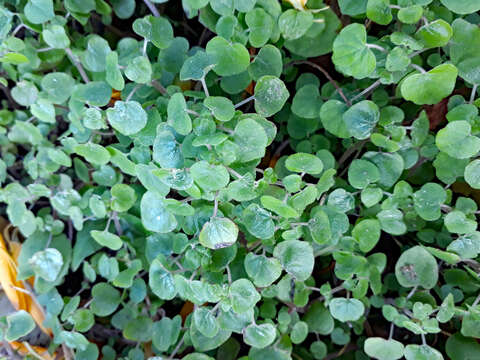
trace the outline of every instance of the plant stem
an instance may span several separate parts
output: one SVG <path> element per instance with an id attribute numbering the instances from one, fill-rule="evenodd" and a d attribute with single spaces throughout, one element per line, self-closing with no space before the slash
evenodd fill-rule
<path id="1" fill-rule="evenodd" d="M 168 359 L 173 359 L 183 344 L 185 339 L 185 333 L 184 335 L 175 348 L 171 354 Z"/>
<path id="2" fill-rule="evenodd" d="M 415 64 L 411 63 L 410 66 L 416 70 L 423 74 L 424 73 L 426 73 L 426 71 L 421 67 Z"/>
<path id="3" fill-rule="evenodd" d="M 385 53 L 388 52 L 386 49 L 379 45 L 374 44 L 370 44 L 368 43 L 365 45 L 369 48 L 375 49 L 377 50 Z"/>
<path id="4" fill-rule="evenodd" d="M 160 17 L 160 14 L 154 4 L 153 4 L 148 0 L 143 0 L 146 6 L 148 7 L 152 14 L 156 17 Z"/>
<path id="5" fill-rule="evenodd" d="M 320 71 L 328 80 L 335 88 L 344 101 L 348 106 L 349 106 L 353 105 L 351 103 L 344 94 L 342 90 L 337 83 L 323 67 L 317 64 L 310 61 L 304 60 L 300 61 L 295 61 L 287 65 L 303 64 L 308 65 Z"/>
<path id="6" fill-rule="evenodd" d="M 377 80 L 371 85 L 360 93 L 353 97 L 351 100 L 352 103 L 357 99 L 367 94 L 376 88 L 380 85 L 381 85 L 381 81 L 379 80 Z"/>
<path id="7" fill-rule="evenodd" d="M 125 100 L 125 102 L 128 102 L 133 96 L 140 87 L 142 85 L 137 84 L 132 90 L 129 94 Z"/>
<path id="8" fill-rule="evenodd" d="M 156 80 L 152 80 L 151 83 L 152 86 L 163 95 L 167 95 L 167 91 L 163 85 L 159 82 Z"/>
<path id="9" fill-rule="evenodd" d="M 206 97 L 207 97 L 211 96 L 209 95 L 209 91 L 205 80 L 205 77 L 202 77 L 200 80 L 200 81 L 202 85 L 202 87 L 205 93 Z"/>
<path id="10" fill-rule="evenodd" d="M 235 109 L 240 107 L 245 104 L 255 99 L 255 96 L 253 95 L 243 100 L 236 104 L 235 105 L 234 107 Z"/>
<path id="11" fill-rule="evenodd" d="M 65 51 L 71 62 L 72 62 L 79 72 L 82 78 L 85 83 L 89 83 L 90 81 L 83 67 L 80 62 L 76 59 L 70 48 L 65 48 Z"/>
<path id="12" fill-rule="evenodd" d="M 474 84 L 472 88 L 472 90 L 469 102 L 471 105 L 474 101 L 476 96 L 478 85 L 479 84 Z"/>

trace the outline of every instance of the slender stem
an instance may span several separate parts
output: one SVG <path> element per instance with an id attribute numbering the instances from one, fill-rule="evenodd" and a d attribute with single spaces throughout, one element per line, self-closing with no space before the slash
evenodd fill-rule
<path id="1" fill-rule="evenodd" d="M 11 36 L 14 37 L 18 31 L 20 31 L 25 25 L 22 23 L 20 24 L 12 31 Z"/>
<path id="2" fill-rule="evenodd" d="M 55 49 L 51 47 L 44 47 L 46 48 L 41 48 L 36 50 L 37 53 L 45 52 Z"/>
<path id="3" fill-rule="evenodd" d="M 148 40 L 146 39 L 144 39 L 143 47 L 142 52 L 145 57 L 147 50 Z"/>
<path id="4" fill-rule="evenodd" d="M 218 210 L 218 192 L 217 192 L 214 199 L 214 208 L 212 217 L 215 218 L 217 216 Z"/>
<path id="5" fill-rule="evenodd" d="M 477 306 L 480 302 L 480 294 L 479 294 L 472 304 L 472 308 L 473 307 Z"/>
<path id="6" fill-rule="evenodd" d="M 27 349 L 32 356 L 40 360 L 44 360 L 44 358 L 35 351 L 28 342 L 24 341 L 23 344 Z"/>
<path id="7" fill-rule="evenodd" d="M 414 52 L 407 56 L 410 58 L 412 58 L 428 50 L 431 50 L 429 49 L 421 49 L 423 50 L 419 50 Z"/>
<path id="8" fill-rule="evenodd" d="M 375 49 L 385 53 L 388 52 L 386 49 L 381 46 L 375 44 L 371 44 L 367 43 L 366 46 L 369 48 Z"/>
<path id="9" fill-rule="evenodd" d="M 472 104 L 474 101 L 476 96 L 478 85 L 479 84 L 474 84 L 472 88 L 472 90 L 469 103 Z"/>
<path id="10" fill-rule="evenodd" d="M 227 168 L 228 171 L 234 176 L 238 179 L 244 178 L 242 177 L 244 176 L 240 174 L 234 170 L 230 168 Z"/>
<path id="11" fill-rule="evenodd" d="M 205 77 L 202 77 L 200 80 L 204 91 L 207 98 L 208 97 L 211 95 L 209 95 L 209 91 L 205 80 Z"/>
<path id="12" fill-rule="evenodd" d="M 165 88 L 160 82 L 156 80 L 152 80 L 151 83 L 152 86 L 163 95 L 165 95 L 167 94 L 167 90 Z"/>
<path id="13" fill-rule="evenodd" d="M 422 332 L 421 334 L 422 344 L 425 345 L 427 345 L 426 339 L 424 334 Z"/>
<path id="14" fill-rule="evenodd" d="M 360 93 L 353 97 L 351 100 L 352 103 L 357 99 L 367 94 L 376 88 L 380 85 L 381 85 L 381 80 L 377 80 L 371 85 Z"/>
<path id="15" fill-rule="evenodd" d="M 392 9 L 396 9 L 398 10 L 402 9 L 400 6 L 396 5 L 390 5 L 388 6 Z"/>
<path id="16" fill-rule="evenodd" d="M 133 96 L 140 87 L 140 86 L 138 83 L 132 90 L 129 94 L 125 100 L 125 102 L 128 102 Z"/>
<path id="17" fill-rule="evenodd" d="M 173 359 L 177 353 L 180 349 L 184 342 L 185 338 L 186 335 L 184 333 L 184 335 L 175 348 L 171 354 L 168 359 Z"/>
<path id="18" fill-rule="evenodd" d="M 415 293 L 417 289 L 418 286 L 414 286 L 416 287 L 413 287 L 411 291 L 409 293 L 406 298 L 407 300 L 411 298 Z"/>
<path id="19" fill-rule="evenodd" d="M 390 326 L 389 339 L 389 340 L 392 339 L 394 332 L 394 323 L 392 322 Z"/>
<path id="20" fill-rule="evenodd" d="M 154 16 L 156 17 L 160 17 L 160 14 L 154 4 L 153 4 L 148 0 L 143 0 L 145 4 L 149 9 Z"/>
<path id="21" fill-rule="evenodd" d="M 322 73 L 335 88 L 344 101 L 348 106 L 351 106 L 351 103 L 344 94 L 342 90 L 337 83 L 323 67 L 313 62 L 304 60 L 305 61 L 295 61 L 289 64 L 293 65 L 298 64 L 303 64 L 308 65 L 316 69 Z"/>
<path id="22" fill-rule="evenodd" d="M 196 115 L 194 116 L 199 116 L 201 115 L 197 112 L 189 109 L 184 110 L 189 114 Z"/>
<path id="23" fill-rule="evenodd" d="M 232 278 L 229 266 L 227 264 L 226 268 L 228 281 L 230 285 L 232 282 Z"/>
<path id="24" fill-rule="evenodd" d="M 415 64 L 411 63 L 410 66 L 416 70 L 423 74 L 424 73 L 426 73 L 426 71 L 421 67 Z"/>
<path id="25" fill-rule="evenodd" d="M 253 95 L 243 100 L 236 104 L 235 105 L 234 107 L 235 109 L 240 107 L 245 104 L 255 99 L 255 96 Z"/>
<path id="26" fill-rule="evenodd" d="M 76 59 L 70 48 L 65 48 L 65 51 L 70 60 L 75 66 L 79 72 L 82 78 L 85 83 L 89 83 L 90 81 L 83 67 L 80 62 Z"/>

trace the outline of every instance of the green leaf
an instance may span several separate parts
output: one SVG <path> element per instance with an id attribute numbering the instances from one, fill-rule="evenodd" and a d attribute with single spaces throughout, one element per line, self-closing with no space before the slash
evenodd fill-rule
<path id="1" fill-rule="evenodd" d="M 261 196 L 261 202 L 262 206 L 269 210 L 274 212 L 279 215 L 285 218 L 295 218 L 299 217 L 298 212 L 293 208 L 286 204 L 282 201 L 269 195 Z"/>
<path id="2" fill-rule="evenodd" d="M 213 249 L 219 249 L 231 246 L 237 241 L 238 233 L 238 227 L 230 219 L 226 218 L 222 218 L 214 217 L 210 221 L 206 222 L 201 231 L 199 236 L 199 240 L 200 244 L 208 248 Z"/>
<path id="3" fill-rule="evenodd" d="M 19 104 L 23 106 L 29 106 L 34 103 L 37 99 L 38 95 L 38 90 L 34 84 L 30 82 L 24 80 L 16 83 L 16 85 L 11 90 L 11 95 L 14 100 Z"/>
<path id="4" fill-rule="evenodd" d="M 360 24 L 351 24 L 342 29 L 342 30 L 333 43 L 333 53 L 332 60 L 338 70 L 346 75 L 359 79 L 365 78 L 372 74 L 376 67 L 376 58 L 372 51 L 367 47 L 366 40 L 366 31 L 364 26 Z"/>
<path id="5" fill-rule="evenodd" d="M 47 99 L 56 104 L 60 104 L 65 102 L 69 98 L 73 92 L 75 83 L 74 79 L 69 75 L 65 73 L 55 72 L 46 74 L 42 79 L 41 84 L 42 89 L 47 93 Z"/>
<path id="6" fill-rule="evenodd" d="M 378 107 L 373 101 L 364 100 L 350 107 L 343 115 L 343 119 L 350 134 L 357 139 L 361 140 L 368 139 L 380 118 L 380 112 Z"/>
<path id="7" fill-rule="evenodd" d="M 462 336 L 460 333 L 455 333 L 447 339 L 446 346 L 446 354 L 453 360 L 474 360 L 480 350 L 480 345 L 476 340 Z"/>
<path id="8" fill-rule="evenodd" d="M 256 121 L 250 118 L 246 118 L 238 122 L 234 130 L 233 141 L 238 147 L 239 151 L 237 155 L 239 162 L 246 162 L 262 158 L 265 154 L 265 150 L 268 143 L 268 138 L 264 128 Z"/>
<path id="9" fill-rule="evenodd" d="M 425 73 L 409 75 L 401 84 L 401 91 L 402 95 L 405 99 L 413 102 L 418 105 L 431 104 L 435 104 L 439 102 L 444 98 L 451 94 L 454 88 L 458 72 L 457 68 L 450 64 L 442 64 Z"/>
<path id="10" fill-rule="evenodd" d="M 282 272 L 282 266 L 278 260 L 274 258 L 268 258 L 263 255 L 256 255 L 252 253 L 248 253 L 244 260 L 244 264 L 245 270 L 254 283 L 256 287 L 268 287 L 275 281 L 279 278 Z"/>
<path id="11" fill-rule="evenodd" d="M 113 287 L 107 283 L 99 283 L 94 285 L 92 289 L 92 301 L 90 305 L 90 308 L 95 315 L 104 317 L 112 314 L 117 308 L 121 301 L 120 292 Z"/>
<path id="12" fill-rule="evenodd" d="M 299 11 L 295 9 L 290 9 L 284 12 L 283 12 L 278 21 L 278 24 L 283 37 L 287 40 L 294 40 L 299 38 L 303 36 L 313 24 L 314 18 L 312 13 L 307 11 Z"/>
<path id="13" fill-rule="evenodd" d="M 348 109 L 346 104 L 338 100 L 330 100 L 325 102 L 321 108 L 320 114 L 320 118 L 323 126 L 327 131 L 336 136 L 340 138 L 347 138 L 351 136 L 346 124 L 342 119 L 343 115 Z"/>
<path id="14" fill-rule="evenodd" d="M 115 184 L 111 189 L 112 201 L 112 205 L 111 203 L 112 210 L 119 212 L 124 212 L 131 208 L 134 204 L 136 200 L 136 195 L 134 189 L 127 185 L 123 184 Z"/>
<path id="15" fill-rule="evenodd" d="M 57 25 L 51 25 L 42 32 L 43 38 L 48 45 L 53 48 L 60 49 L 64 49 L 70 46 L 70 41 L 67 35 L 66 35 L 64 27 Z"/>
<path id="16" fill-rule="evenodd" d="M 467 81 L 474 84 L 480 84 L 480 57 L 478 53 L 475 49 L 480 45 L 480 29 L 475 25 L 460 18 L 457 18 L 452 24 L 453 32 L 453 36 L 450 43 L 450 57 L 452 62 L 458 69 L 459 75 Z"/>
<path id="17" fill-rule="evenodd" d="M 25 6 L 24 11 L 26 17 L 28 21 L 34 24 L 41 24 L 46 22 L 54 18 L 55 14 L 54 13 L 53 0 L 29 0 Z"/>
<path id="18" fill-rule="evenodd" d="M 437 350 L 427 345 L 407 345 L 405 348 L 404 355 L 406 360 L 442 360 L 444 359 L 441 353 Z"/>
<path id="19" fill-rule="evenodd" d="M 461 234 L 472 233 L 476 230 L 477 226 L 477 222 L 468 217 L 461 211 L 457 210 L 453 210 L 446 215 L 444 220 L 445 226 L 449 232 L 454 233 Z"/>
<path id="20" fill-rule="evenodd" d="M 239 279 L 232 283 L 229 289 L 229 294 L 231 302 L 232 308 L 236 313 L 243 313 L 253 308 L 258 301 L 260 301 L 261 297 L 257 291 L 254 286 L 249 280 L 245 279 Z"/>
<path id="21" fill-rule="evenodd" d="M 373 249 L 376 245 L 380 239 L 381 231 L 380 224 L 378 220 L 374 219 L 366 219 L 357 223 L 354 227 L 352 231 L 352 235 L 357 241 L 359 245 L 360 250 L 366 253 Z"/>
<path id="22" fill-rule="evenodd" d="M 181 150 L 180 145 L 176 140 L 172 132 L 167 130 L 163 130 L 158 126 L 156 136 L 154 141 L 152 154 L 153 160 L 157 162 L 162 168 L 179 168 L 183 167 L 184 162 L 184 158 Z"/>
<path id="23" fill-rule="evenodd" d="M 192 130 L 192 122 L 190 117 L 187 112 L 187 105 L 184 96 L 180 93 L 175 93 L 170 99 L 168 106 L 168 124 L 173 127 L 176 132 L 182 135 L 188 135 Z"/>
<path id="24" fill-rule="evenodd" d="M 364 350 L 367 355 L 375 359 L 382 360 L 397 360 L 402 358 L 404 354 L 404 345 L 398 341 L 392 339 L 386 340 L 382 338 L 378 337 L 370 337 L 372 338 L 367 338 L 364 344 Z"/>
<path id="25" fill-rule="evenodd" d="M 117 101 L 114 107 L 107 109 L 107 118 L 112 127 L 124 135 L 132 135 L 137 133 L 145 127 L 147 123 L 147 114 L 138 102 L 134 101 Z"/>
<path id="26" fill-rule="evenodd" d="M 381 25 L 387 25 L 391 22 L 393 18 L 390 6 L 390 0 L 368 0 L 366 11 L 367 17 L 373 21 Z"/>
<path id="27" fill-rule="evenodd" d="M 330 301 L 329 307 L 331 315 L 336 319 L 342 322 L 352 321 L 356 321 L 360 319 L 364 313 L 365 309 L 364 304 L 360 301 L 356 299 L 339 298 L 335 298 Z"/>
<path id="28" fill-rule="evenodd" d="M 444 189 L 439 184 L 433 183 L 428 183 L 423 185 L 421 189 L 414 193 L 413 197 L 415 209 L 420 217 L 428 221 L 433 221 L 438 219 L 441 215 L 441 205 L 447 200 L 447 195 Z"/>
<path id="29" fill-rule="evenodd" d="M 216 191 L 226 187 L 230 179 L 229 173 L 225 167 L 221 165 L 212 165 L 205 161 L 200 161 L 191 166 L 190 170 L 193 180 L 201 187 L 207 191 Z"/>
<path id="30" fill-rule="evenodd" d="M 303 153 L 298 153 L 291 155 L 286 159 L 285 166 L 288 170 L 295 172 L 311 174 L 320 174 L 323 169 L 323 164 L 321 160 L 316 156 L 311 154 Z"/>
<path id="31" fill-rule="evenodd" d="M 276 77 L 268 75 L 265 75 L 259 79 L 255 87 L 255 108 L 258 114 L 265 117 L 268 117 L 273 115 L 281 110 L 290 95 L 283 81 Z"/>
<path id="32" fill-rule="evenodd" d="M 261 8 L 256 8 L 247 12 L 245 16 L 245 21 L 249 29 L 249 41 L 252 46 L 257 48 L 265 45 L 270 38 L 272 32 L 274 27 L 274 23 L 273 19 L 266 11 Z"/>
<path id="33" fill-rule="evenodd" d="M 447 250 L 452 251 L 460 255 L 461 258 L 466 259 L 472 258 L 476 258 L 480 252 L 480 232 L 472 232 L 474 233 L 464 235 L 453 241 L 448 245 Z"/>
<path id="34" fill-rule="evenodd" d="M 194 55 L 188 58 L 183 64 L 180 73 L 180 79 L 183 81 L 192 79 L 193 80 L 199 80 L 205 77 L 209 70 L 213 68 L 215 64 L 215 60 L 212 55 L 206 53 L 202 51 L 197 51 Z"/>
<path id="35" fill-rule="evenodd" d="M 148 57 L 144 56 L 138 56 L 130 60 L 125 70 L 125 76 L 130 80 L 137 83 L 141 84 L 145 84 L 151 81 L 152 72 L 152 68 Z"/>
<path id="36" fill-rule="evenodd" d="M 214 315 L 209 309 L 203 308 L 197 308 L 193 313 L 193 321 L 195 324 L 195 328 L 201 333 L 205 336 L 211 338 L 217 335 L 219 331 L 219 326 L 217 320 Z"/>
<path id="37" fill-rule="evenodd" d="M 377 166 L 370 162 L 365 160 L 355 159 L 350 165 L 348 169 L 348 178 L 349 182 L 354 188 L 359 189 L 364 189 L 370 184 L 377 182 L 380 178 L 380 174 L 379 170 Z"/>
<path id="38" fill-rule="evenodd" d="M 279 260 L 286 272 L 292 275 L 299 281 L 304 281 L 309 278 L 312 273 L 314 264 L 313 248 L 310 244 L 304 241 L 294 240 L 288 240 L 280 243 L 275 246 L 273 256 Z"/>
<path id="39" fill-rule="evenodd" d="M 62 268 L 63 264 L 63 258 L 61 252 L 54 248 L 48 248 L 34 254 L 32 258 L 29 259 L 29 263 L 34 271 L 35 275 L 40 277 L 46 281 L 51 282 L 56 280 Z"/>
<path id="40" fill-rule="evenodd" d="M 168 233 L 174 230 L 177 225 L 177 221 L 174 215 L 168 211 L 164 202 L 164 198 L 157 193 L 152 191 L 147 191 L 142 197 L 140 206 L 142 223 L 147 230 L 159 233 Z"/>
<path id="41" fill-rule="evenodd" d="M 463 1 L 460 3 L 454 0 L 440 0 L 442 4 L 448 8 L 450 10 L 455 13 L 465 15 L 463 14 L 468 14 L 477 12 L 480 8 L 480 3 L 477 2 L 479 1 L 473 0 L 467 0 Z"/>
<path id="42" fill-rule="evenodd" d="M 31 105 L 31 109 L 32 115 L 36 117 L 40 120 L 44 122 L 53 124 L 56 121 L 55 116 L 55 109 L 53 105 L 50 101 L 43 99 L 38 99 L 36 103 Z"/>
<path id="43" fill-rule="evenodd" d="M 395 274 L 397 279 L 401 286 L 408 287 L 421 286 L 426 289 L 431 289 L 437 284 L 438 278 L 438 267 L 435 258 L 426 250 L 420 246 L 415 246 L 403 252 L 397 262 L 395 268 Z"/>
<path id="44" fill-rule="evenodd" d="M 448 123 L 446 127 L 438 131 L 436 138 L 436 144 L 439 149 L 454 158 L 461 159 L 465 159 L 476 155 L 480 150 L 480 138 L 471 135 L 471 126 L 467 121 L 461 120 L 459 121 L 455 121 Z"/>
<path id="45" fill-rule="evenodd" d="M 118 250 L 123 246 L 123 242 L 120 237 L 114 234 L 104 231 L 92 230 L 91 233 L 92 238 L 96 241 L 101 245 L 113 250 Z"/>
<path id="46" fill-rule="evenodd" d="M 246 344 L 256 348 L 262 349 L 272 344 L 276 337 L 276 328 L 272 324 L 267 323 L 259 325 L 252 324 L 245 328 L 243 332 L 243 338 Z"/>
<path id="47" fill-rule="evenodd" d="M 144 18 L 136 19 L 133 25 L 133 30 L 138 34 L 142 36 L 146 39 L 152 42 L 156 47 L 160 49 L 164 49 L 168 48 L 173 39 L 173 29 L 170 23 L 166 18 L 162 17 L 156 17 L 149 15 Z"/>
<path id="48" fill-rule="evenodd" d="M 36 325 L 31 315 L 27 312 L 23 310 L 20 310 L 11 314 L 6 317 L 7 324 L 7 328 L 4 336 L 7 341 L 15 341 L 20 338 L 27 335 L 32 331 L 33 331 Z"/>
<path id="49" fill-rule="evenodd" d="M 273 237 L 275 229 L 275 225 L 272 219 L 271 213 L 270 213 L 256 204 L 250 204 L 247 208 L 243 210 L 242 217 L 242 221 L 244 225 L 247 229 L 249 233 L 256 237 L 260 239 L 268 239 Z"/>
<path id="50" fill-rule="evenodd" d="M 427 24 L 423 26 L 415 33 L 415 37 L 427 48 L 432 48 L 445 46 L 449 41 L 453 34 L 453 30 L 447 22 L 441 19 L 439 19 Z"/>
<path id="51" fill-rule="evenodd" d="M 119 68 L 118 59 L 118 54 L 113 51 L 106 54 L 106 70 L 105 68 L 106 73 L 105 80 L 112 88 L 120 91 L 123 90 L 125 83 L 121 72 Z"/>
<path id="52" fill-rule="evenodd" d="M 85 144 L 79 144 L 74 147 L 74 152 L 79 155 L 82 156 L 89 162 L 96 165 L 104 165 L 108 163 L 111 157 L 109 152 L 102 146 L 97 144 L 91 143 L 87 143 Z"/>
<path id="53" fill-rule="evenodd" d="M 211 56 L 212 60 L 215 65 L 213 69 L 219 76 L 229 76 L 239 74 L 246 70 L 250 63 L 250 57 L 247 49 L 241 43 L 231 43 L 221 37 L 217 36 L 209 41 L 206 46 L 206 51 L 207 55 Z"/>
<path id="54" fill-rule="evenodd" d="M 218 120 L 223 122 L 230 121 L 234 117 L 235 111 L 233 103 L 228 99 L 224 97 L 216 96 L 208 96 L 204 101 L 204 105 L 212 112 L 214 117 Z"/>
<path id="55" fill-rule="evenodd" d="M 298 90 L 293 99 L 291 111 L 299 117 L 311 119 L 318 118 L 320 111 L 321 107 L 323 103 L 320 97 L 320 94 L 317 86 L 313 84 L 307 84 Z"/>
<path id="56" fill-rule="evenodd" d="M 171 273 L 166 270 L 158 259 L 154 259 L 151 264 L 149 270 L 149 285 L 155 295 L 161 299 L 166 300 L 170 300 L 174 298 L 177 292 L 174 279 Z"/>
<path id="57" fill-rule="evenodd" d="M 418 22 L 421 18 L 423 14 L 423 8 L 419 5 L 413 5 L 408 7 L 400 9 L 398 13 L 398 17 L 400 21 L 406 24 L 414 24 Z"/>
<path id="58" fill-rule="evenodd" d="M 89 39 L 87 44 L 87 48 L 83 54 L 82 62 L 89 71 L 96 72 L 101 72 L 105 71 L 106 65 L 106 56 L 111 50 L 107 41 L 98 35 L 94 35 Z"/>
<path id="59" fill-rule="evenodd" d="M 159 351 L 163 352 L 167 351 L 170 346 L 175 344 L 178 338 L 180 332 L 182 319 L 179 314 L 172 319 L 167 317 L 163 317 L 160 321 L 154 322 L 152 330 L 152 343 Z"/>
<path id="60" fill-rule="evenodd" d="M 248 71 L 250 75 L 254 81 L 258 81 L 262 76 L 268 75 L 278 77 L 282 74 L 283 66 L 282 55 L 278 48 L 272 45 L 268 44 L 261 48 L 257 55 L 253 61 L 249 66 Z"/>

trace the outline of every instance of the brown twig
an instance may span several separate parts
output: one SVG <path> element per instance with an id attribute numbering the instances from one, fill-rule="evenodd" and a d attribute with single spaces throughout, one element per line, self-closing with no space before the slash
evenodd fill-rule
<path id="1" fill-rule="evenodd" d="M 342 90 L 337 83 L 323 67 L 317 64 L 307 60 L 301 60 L 299 61 L 294 61 L 287 64 L 286 67 L 293 65 L 298 65 L 303 64 L 308 65 L 320 71 L 329 81 L 335 88 L 344 101 L 348 106 L 352 105 L 350 100 L 346 97 Z"/>

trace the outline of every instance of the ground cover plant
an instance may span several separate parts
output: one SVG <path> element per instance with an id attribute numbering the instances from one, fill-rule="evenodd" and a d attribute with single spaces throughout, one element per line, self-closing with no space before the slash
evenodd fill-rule
<path id="1" fill-rule="evenodd" d="M 0 211 L 3 231 L 0 240 L 0 284 L 15 310 L 0 319 L 0 336 L 6 358 L 85 359 L 285 360 L 289 359 L 470 360 L 480 359 L 480 233 L 477 228 L 480 181 L 480 122 L 477 89 L 480 79 L 480 0 L 155 0 L 2 0 L 0 7 L 0 85 L 2 93 L 0 116 Z M 31 337 L 35 328 L 44 333 L 42 341 Z"/>

